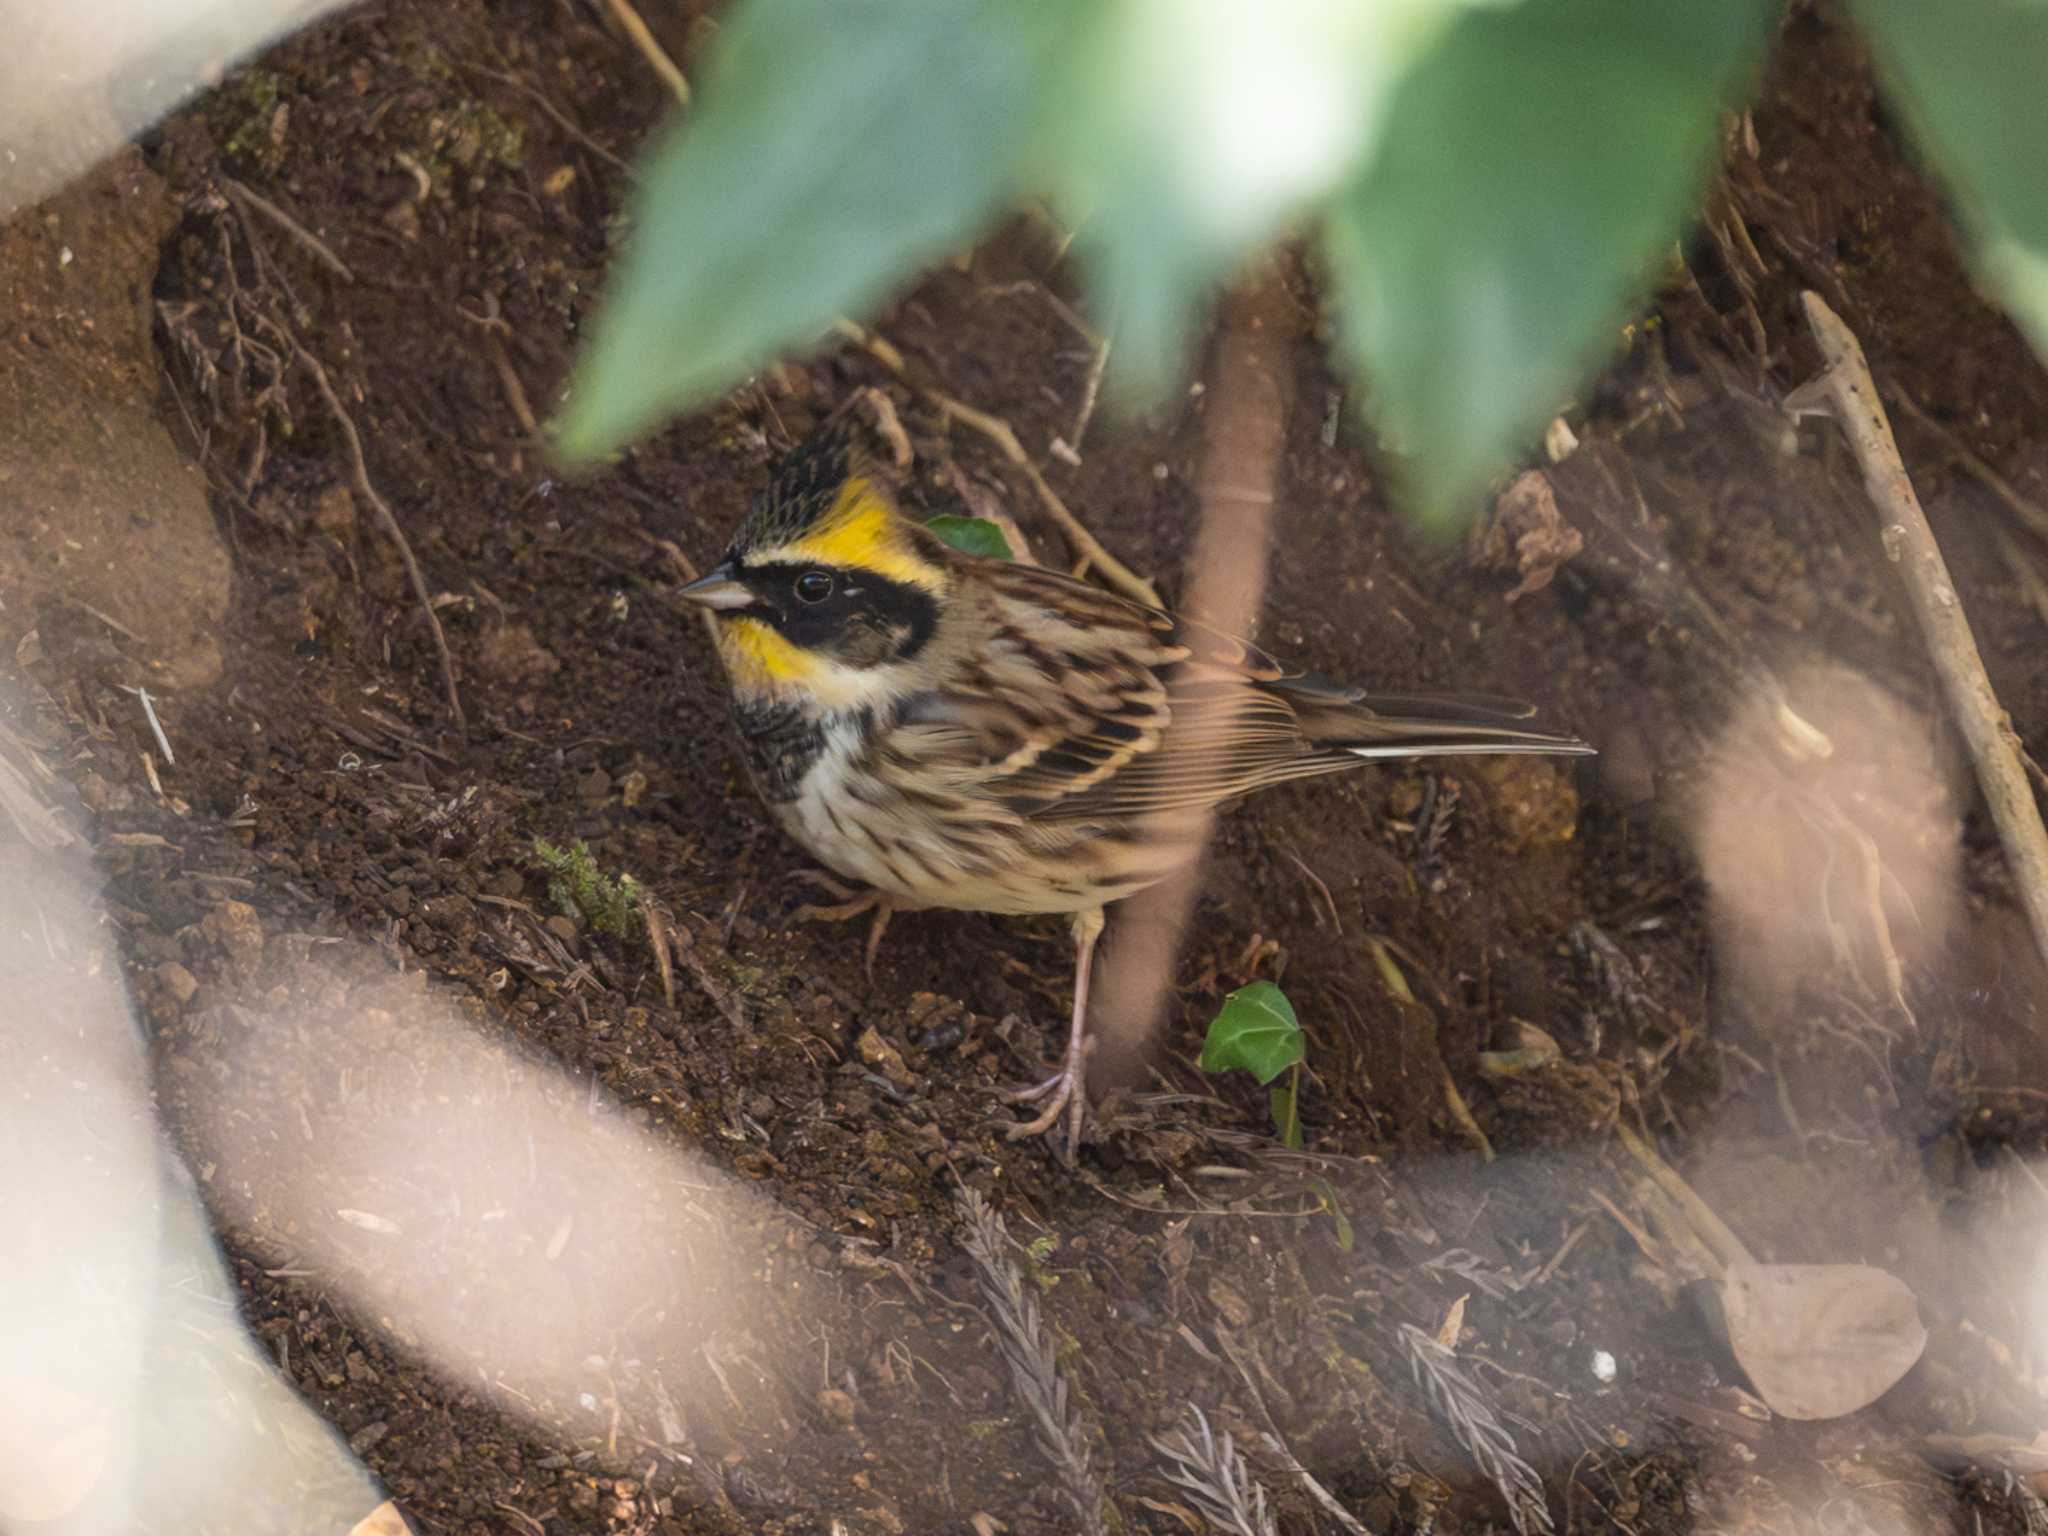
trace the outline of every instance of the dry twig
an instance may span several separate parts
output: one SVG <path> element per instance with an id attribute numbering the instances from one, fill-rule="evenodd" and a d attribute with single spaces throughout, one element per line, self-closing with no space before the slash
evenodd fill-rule
<path id="1" fill-rule="evenodd" d="M 690 99 L 690 90 L 685 76 L 652 33 L 629 0 L 606 0 L 609 9 L 635 46 L 681 104 L 687 105 Z"/>
<path id="2" fill-rule="evenodd" d="M 416 556 L 396 516 L 371 483 L 357 427 L 339 399 L 322 364 L 300 344 L 295 356 L 311 375 L 343 437 L 348 453 L 352 478 L 357 494 L 371 507 L 399 553 L 414 592 L 432 633 L 456 734 L 466 735 L 466 719 L 458 690 L 451 651 Z"/>
<path id="3" fill-rule="evenodd" d="M 1155 587 L 1115 558 L 1080 522 L 1047 483 L 1007 422 L 935 389 L 924 386 L 911 379 L 909 367 L 901 352 L 885 339 L 850 321 L 841 319 L 835 329 L 867 351 L 894 374 L 912 385 L 947 417 L 962 423 L 992 441 L 1005 458 L 1025 474 L 1046 512 L 1087 563 L 1099 571 L 1105 583 L 1125 595 L 1153 607 L 1162 606 Z"/>
<path id="4" fill-rule="evenodd" d="M 1831 414 L 1846 436 L 1862 472 L 1867 493 L 1883 518 L 1882 547 L 1904 577 L 1919 624 L 2004 844 L 2040 955 L 2048 963 L 2048 834 L 2028 784 L 2010 722 L 1994 694 L 1949 571 L 1907 474 L 1858 339 L 1817 293 L 1802 293 L 1802 305 L 1826 365 L 1824 373 L 1788 396 L 1785 406 L 1796 414 Z"/>
<path id="5" fill-rule="evenodd" d="M 1009 1252 L 1010 1240 L 1003 1220 L 974 1189 L 963 1187 L 956 1198 L 966 1222 L 964 1244 L 974 1263 L 989 1319 L 1019 1395 L 1034 1415 L 1041 1450 L 1054 1467 L 1083 1536 L 1104 1536 L 1104 1492 L 1092 1469 L 1089 1439 L 1077 1411 L 1070 1406 L 1067 1382 L 1058 1367 L 1053 1338 L 1044 1326 L 1037 1299 Z"/>

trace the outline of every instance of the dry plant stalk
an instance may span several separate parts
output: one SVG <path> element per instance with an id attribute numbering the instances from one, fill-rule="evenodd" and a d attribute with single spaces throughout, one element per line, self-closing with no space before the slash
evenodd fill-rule
<path id="1" fill-rule="evenodd" d="M 963 1187 L 956 1198 L 965 1220 L 964 1245 L 973 1261 L 989 1319 L 1019 1395 L 1033 1414 L 1040 1448 L 1054 1469 L 1083 1536 L 1103 1536 L 1105 1492 L 1092 1469 L 1089 1439 L 1078 1412 L 1070 1404 L 1067 1383 L 1059 1368 L 1053 1338 L 1045 1328 L 1038 1302 L 1009 1251 L 1010 1239 L 1002 1218 L 976 1191 Z"/>
<path id="2" fill-rule="evenodd" d="M 892 343 L 847 319 L 836 321 L 835 331 L 864 349 L 894 375 L 913 387 L 950 420 L 957 420 L 981 434 L 996 446 L 1006 460 L 1025 474 L 1048 516 L 1108 587 L 1149 606 L 1161 606 L 1156 587 L 1133 572 L 1105 548 L 1073 514 L 1045 480 L 1007 422 L 913 379 L 908 361 Z"/>
<path id="3" fill-rule="evenodd" d="M 1181 1426 L 1169 1437 L 1151 1437 L 1152 1446 L 1172 1464 L 1165 1475 L 1191 1498 L 1202 1517 L 1223 1536 L 1278 1536 L 1278 1527 L 1268 1505 L 1266 1495 L 1227 1431 L 1218 1442 L 1200 1408 L 1189 1403 Z"/>
<path id="4" fill-rule="evenodd" d="M 2048 834 L 2030 790 L 2008 718 L 1994 694 L 1952 578 L 1905 469 L 1861 346 L 1849 328 L 1816 293 L 1802 293 L 1802 307 L 1826 364 L 1824 373 L 1786 398 L 1786 407 L 1796 414 L 1831 414 L 1847 439 L 1862 471 L 1866 492 L 1884 520 L 1881 536 L 1885 552 L 1905 581 L 1919 625 L 1999 831 L 2042 959 L 2048 964 Z"/>
<path id="5" fill-rule="evenodd" d="M 1398 1334 L 1410 1361 L 1412 1376 L 1481 1471 L 1491 1480 L 1507 1504 L 1515 1529 L 1524 1536 L 1532 1531 L 1551 1532 L 1554 1528 L 1538 1473 L 1518 1454 L 1509 1431 L 1502 1425 L 1482 1389 L 1458 1366 L 1454 1352 L 1421 1328 L 1402 1323 Z"/>

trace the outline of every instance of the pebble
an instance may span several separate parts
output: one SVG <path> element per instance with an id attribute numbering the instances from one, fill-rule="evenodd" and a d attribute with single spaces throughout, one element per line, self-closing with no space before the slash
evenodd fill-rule
<path id="1" fill-rule="evenodd" d="M 899 1050 L 882 1036 L 873 1026 L 868 1026 L 856 1039 L 855 1047 L 863 1062 L 879 1069 L 888 1080 L 901 1084 L 914 1081 Z"/>
<path id="2" fill-rule="evenodd" d="M 253 907 L 240 901 L 224 900 L 202 919 L 201 928 L 204 935 L 224 951 L 235 970 L 245 977 L 253 975 L 260 965 L 264 947 L 264 934 L 261 920 Z"/>
<path id="3" fill-rule="evenodd" d="M 185 966 L 176 962 L 168 962 L 158 967 L 155 974 L 159 982 L 170 996 L 181 1006 L 190 1002 L 198 990 L 199 982 Z"/>

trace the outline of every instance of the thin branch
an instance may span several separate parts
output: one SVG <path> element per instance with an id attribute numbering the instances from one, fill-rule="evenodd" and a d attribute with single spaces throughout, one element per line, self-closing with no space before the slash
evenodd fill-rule
<path id="1" fill-rule="evenodd" d="M 393 511 L 371 484 L 359 434 L 351 417 L 342 404 L 322 364 L 301 345 L 296 348 L 297 360 L 309 371 L 344 438 L 356 493 L 372 508 L 401 557 L 411 585 L 432 634 L 456 733 L 466 736 L 466 719 L 458 690 L 451 651 L 416 556 Z"/>
<path id="2" fill-rule="evenodd" d="M 690 88 L 683 73 L 652 33 L 629 0 L 606 0 L 609 9 L 634 44 L 681 104 L 688 105 L 690 98 Z"/>
<path id="3" fill-rule="evenodd" d="M 1162 606 L 1154 585 L 1134 573 L 1103 546 L 1070 511 L 1045 480 L 1006 421 L 911 379 L 905 358 L 893 344 L 849 320 L 835 322 L 838 332 L 862 347 L 897 376 L 913 386 L 948 418 L 957 420 L 988 438 L 1009 462 L 1025 474 L 1049 516 L 1086 562 L 1100 573 L 1105 583 L 1123 594 L 1154 608 Z"/>
<path id="4" fill-rule="evenodd" d="M 1786 399 L 1790 411 L 1831 414 L 1848 440 L 1861 469 L 1867 493 L 1883 519 L 1883 548 L 1904 579 L 1923 635 L 1990 806 L 2041 956 L 2048 962 L 2048 833 L 2027 781 L 2009 719 L 1994 694 L 1952 578 L 1906 472 L 1864 354 L 1854 334 L 1815 292 L 1802 293 L 1802 305 L 1826 365 L 1825 372 Z"/>

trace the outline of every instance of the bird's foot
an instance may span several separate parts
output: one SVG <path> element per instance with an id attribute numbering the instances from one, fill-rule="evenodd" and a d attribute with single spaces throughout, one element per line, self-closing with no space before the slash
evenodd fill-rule
<path id="1" fill-rule="evenodd" d="M 1015 1140 L 1052 1131 L 1064 1116 L 1067 1122 L 1062 1153 L 1070 1165 L 1077 1155 L 1087 1109 L 1085 1074 L 1086 1047 L 1084 1042 L 1071 1042 L 1060 1070 L 1040 1083 L 1005 1092 L 1003 1096 L 1010 1103 L 1039 1103 L 1043 1106 L 1035 1119 L 1003 1127 L 1006 1138 Z"/>
<path id="2" fill-rule="evenodd" d="M 911 909 L 910 904 L 879 888 L 853 889 L 821 871 L 805 870 L 795 877 L 838 899 L 834 905 L 804 904 L 793 914 L 798 920 L 810 922 L 843 922 L 871 913 L 870 927 L 864 950 L 864 973 L 872 983 L 875 962 L 883 936 L 895 911 Z"/>

